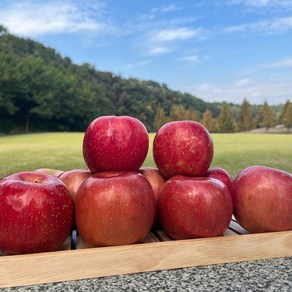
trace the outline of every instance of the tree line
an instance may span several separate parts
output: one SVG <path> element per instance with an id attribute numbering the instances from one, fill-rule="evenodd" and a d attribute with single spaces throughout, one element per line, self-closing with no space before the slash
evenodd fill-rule
<path id="1" fill-rule="evenodd" d="M 80 65 L 73 64 L 69 57 L 63 57 L 56 51 L 30 39 L 21 38 L 9 33 L 5 27 L 0 24 L 0 133 L 8 133 L 38 131 L 84 131 L 89 123 L 95 118 L 102 115 L 131 115 L 142 121 L 149 131 L 156 131 L 163 124 L 169 121 L 189 119 L 201 122 L 212 132 L 225 132 L 246 131 L 256 127 L 271 127 L 276 123 L 282 123 L 291 128 L 291 102 L 288 100 L 284 107 L 280 105 L 271 107 L 266 103 L 262 106 L 252 105 L 245 99 L 242 105 L 227 103 L 209 103 L 190 94 L 172 90 L 165 84 L 149 80 L 141 80 L 133 78 L 123 78 L 110 72 L 99 71 L 93 66 L 87 63 Z"/>

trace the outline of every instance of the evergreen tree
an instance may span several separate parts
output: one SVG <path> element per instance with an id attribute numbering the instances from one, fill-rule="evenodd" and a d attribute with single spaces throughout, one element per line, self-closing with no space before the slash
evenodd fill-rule
<path id="1" fill-rule="evenodd" d="M 0 24 L 0 36 L 4 34 L 7 34 L 8 32 L 7 28 L 4 26 Z"/>
<path id="2" fill-rule="evenodd" d="M 174 104 L 171 109 L 169 117 L 171 121 L 177 121 L 186 119 L 186 111 L 182 104 L 178 104 L 180 105 Z"/>
<path id="3" fill-rule="evenodd" d="M 212 114 L 209 110 L 206 110 L 203 114 L 203 118 L 201 122 L 210 132 L 216 132 L 217 130 L 217 128 L 216 121 L 213 119 Z"/>
<path id="4" fill-rule="evenodd" d="M 195 111 L 191 109 L 187 109 L 185 112 L 185 118 L 186 120 L 197 121 L 199 120 L 197 115 Z"/>
<path id="5" fill-rule="evenodd" d="M 275 124 L 274 119 L 274 115 L 273 111 L 267 102 L 265 101 L 263 106 L 261 108 L 259 112 L 258 121 L 259 125 L 268 129 L 274 126 Z"/>
<path id="6" fill-rule="evenodd" d="M 289 134 L 290 130 L 291 126 L 292 128 L 292 104 L 290 101 L 289 103 L 285 110 L 283 116 L 283 120 L 282 118 L 284 126 L 287 127 L 288 131 Z"/>
<path id="7" fill-rule="evenodd" d="M 245 98 L 240 108 L 240 110 L 238 120 L 238 126 L 240 131 L 248 131 L 254 128 L 255 124 L 253 119 L 251 107 L 249 103 Z"/>
<path id="8" fill-rule="evenodd" d="M 154 131 L 156 131 L 163 125 L 169 121 L 168 117 L 165 114 L 165 112 L 163 108 L 162 107 L 158 107 L 156 111 L 154 122 Z"/>
<path id="9" fill-rule="evenodd" d="M 283 124 L 283 118 L 285 114 L 285 113 L 287 110 L 290 104 L 290 100 L 288 99 L 285 104 L 281 113 L 278 120 L 278 124 Z"/>
<path id="10" fill-rule="evenodd" d="M 235 124 L 229 105 L 226 103 L 225 102 L 221 110 L 220 114 L 218 118 L 218 123 L 219 131 L 222 132 L 228 132 L 226 133 L 234 132 L 235 130 Z"/>

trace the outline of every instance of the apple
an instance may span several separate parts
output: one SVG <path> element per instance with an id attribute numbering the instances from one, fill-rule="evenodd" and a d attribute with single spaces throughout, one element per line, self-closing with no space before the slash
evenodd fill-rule
<path id="1" fill-rule="evenodd" d="M 13 174 L 3 178 L 0 182 L 0 250 L 5 253 L 10 254 L 32 253 L 52 251 L 58 249 L 69 235 L 71 229 L 74 210 L 73 201 L 68 190 L 61 180 L 49 173 L 35 172 L 21 172 Z"/>
<path id="2" fill-rule="evenodd" d="M 150 184 L 144 176 L 137 172 L 118 171 L 116 172 L 103 172 L 94 174 L 82 183 L 77 192 L 75 203 L 75 214 L 77 229 L 81 237 L 86 244 L 91 247 L 100 246 L 106 246 L 130 244 L 142 241 L 148 234 L 153 224 L 155 213 L 155 201 L 153 191 Z"/>
<path id="3" fill-rule="evenodd" d="M 209 133 L 205 127 L 199 123 L 194 121 L 174 121 L 165 124 L 159 129 L 155 136 L 153 143 L 153 154 L 156 165 L 162 174 L 167 178 L 176 175 L 203 176 L 208 169 L 212 161 L 213 155 L 213 142 Z"/>
<path id="4" fill-rule="evenodd" d="M 159 168 L 153 167 L 143 167 L 138 171 L 143 175 L 144 175 L 149 182 L 152 187 L 154 194 L 156 205 L 156 213 L 153 225 L 153 228 L 156 229 L 160 227 L 159 219 L 158 206 L 158 200 L 164 185 L 166 178 L 164 178 L 158 169 Z"/>
<path id="5" fill-rule="evenodd" d="M 106 171 L 138 171 L 147 156 L 149 144 L 149 139 L 146 127 L 136 118 L 128 116 L 102 116 L 92 121 L 86 130 L 83 141 L 83 156 L 88 168 L 92 173 Z"/>
<path id="6" fill-rule="evenodd" d="M 82 182 L 91 176 L 91 172 L 89 170 L 79 169 L 74 169 L 72 170 L 64 171 L 59 177 L 67 187 L 71 194 L 73 200 L 75 203 L 75 200 L 76 194 Z"/>
<path id="7" fill-rule="evenodd" d="M 213 167 L 215 168 L 209 168 L 205 175 L 207 177 L 209 177 L 220 180 L 221 181 L 225 184 L 230 192 L 232 191 L 232 184 L 233 180 L 231 176 L 225 169 L 217 167 Z"/>
<path id="8" fill-rule="evenodd" d="M 232 195 L 234 206 L 234 215 L 239 224 L 247 230 L 252 233 L 282 231 L 292 230 L 292 176 L 290 173 L 277 169 L 264 166 L 250 166 L 241 171 L 236 177 L 233 183 L 232 190 Z"/>
<path id="9" fill-rule="evenodd" d="M 220 180 L 204 177 L 190 177 L 178 175 L 169 179 L 165 184 L 158 201 L 160 220 L 163 228 L 169 236 L 175 239 L 188 239 L 220 236 L 228 226 L 231 220 L 233 209 L 231 196 L 226 186 Z"/>
<path id="10" fill-rule="evenodd" d="M 50 168 L 41 168 L 34 170 L 37 171 L 42 172 L 53 175 L 57 177 L 59 177 L 64 171 L 62 170 Z"/>

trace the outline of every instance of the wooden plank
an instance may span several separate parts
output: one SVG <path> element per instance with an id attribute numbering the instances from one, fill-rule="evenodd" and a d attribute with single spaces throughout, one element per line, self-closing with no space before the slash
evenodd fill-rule
<path id="1" fill-rule="evenodd" d="M 91 248 L 26 255 L 4 256 L 0 257 L 0 287 L 7 287 L 46 283 L 89 278 L 160 270 L 205 265 L 273 258 L 292 256 L 292 231 L 280 232 L 231 236 L 225 236 L 214 238 L 199 239 L 146 243 L 113 247 Z"/>

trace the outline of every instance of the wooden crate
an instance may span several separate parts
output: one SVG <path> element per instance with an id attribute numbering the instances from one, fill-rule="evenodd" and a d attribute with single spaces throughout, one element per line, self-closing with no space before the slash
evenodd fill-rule
<path id="1" fill-rule="evenodd" d="M 71 237 L 67 239 L 59 251 L 35 254 L 0 256 L 0 287 L 8 287 L 47 283 L 107 276 L 188 267 L 263 259 L 292 256 L 292 231 L 267 233 L 251 234 L 238 225 L 236 221 L 232 220 L 229 227 L 222 237 L 200 239 L 182 240 L 172 240 L 162 231 L 151 232 L 143 243 L 111 247 L 87 248 L 80 238 L 73 232 Z"/>

